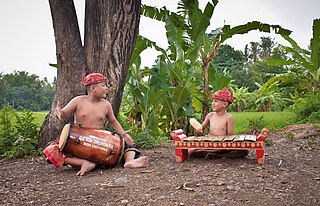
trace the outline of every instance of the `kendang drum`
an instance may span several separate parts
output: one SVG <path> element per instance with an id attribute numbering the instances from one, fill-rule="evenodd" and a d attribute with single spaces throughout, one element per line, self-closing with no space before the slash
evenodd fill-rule
<path id="1" fill-rule="evenodd" d="M 110 131 L 88 128 L 82 127 L 76 124 L 66 124 L 63 129 L 60 136 L 59 145 L 59 149 L 64 152 L 71 154 L 80 158 L 85 159 L 98 164 L 102 164 L 108 166 L 116 166 L 120 160 L 122 156 L 124 148 L 124 140 L 117 135 L 112 135 Z"/>

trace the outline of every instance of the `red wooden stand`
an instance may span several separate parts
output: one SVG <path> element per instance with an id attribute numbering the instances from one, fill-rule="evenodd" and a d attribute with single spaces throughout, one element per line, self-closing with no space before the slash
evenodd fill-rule
<path id="1" fill-rule="evenodd" d="M 180 163 L 184 161 L 189 157 L 188 153 L 188 149 L 204 149 L 209 150 L 207 149 L 232 150 L 256 150 L 256 163 L 262 165 L 265 161 L 265 156 L 264 152 L 265 146 L 265 140 L 270 134 L 268 129 L 264 128 L 258 136 L 254 136 L 254 140 L 233 141 L 229 141 L 229 139 L 238 139 L 234 137 L 237 137 L 241 135 L 232 135 L 223 137 L 213 136 L 206 136 L 205 138 L 193 137 L 188 137 L 184 134 L 182 129 L 174 130 L 170 134 L 175 143 L 175 147 L 176 161 Z M 254 135 L 247 135 L 251 137 Z"/>

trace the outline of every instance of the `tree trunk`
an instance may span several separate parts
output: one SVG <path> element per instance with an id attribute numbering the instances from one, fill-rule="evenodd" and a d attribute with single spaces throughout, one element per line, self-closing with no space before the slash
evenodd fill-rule
<path id="1" fill-rule="evenodd" d="M 52 107 L 48 115 L 47 115 L 40 131 L 38 145 L 41 148 L 45 147 L 48 142 L 58 138 L 64 123 L 58 120 L 53 114 L 53 110 L 58 100 L 61 105 L 66 105 L 73 97 L 83 93 L 85 89 L 81 86 L 82 76 L 82 71 L 85 67 L 84 53 L 84 49 L 82 45 L 74 4 L 72 0 L 49 0 L 49 1 L 53 23 L 56 47 L 56 54 L 58 67 L 57 70 L 57 79 L 54 99 L 53 102 Z"/>
<path id="2" fill-rule="evenodd" d="M 119 1 L 116 0 L 110 1 L 97 0 L 93 1 L 86 1 L 85 28 L 85 46 L 82 45 L 80 33 L 74 4 L 72 0 L 49 0 L 53 22 L 56 45 L 56 52 L 58 68 L 57 73 L 57 82 L 54 100 L 52 107 L 43 124 L 39 136 L 38 146 L 43 149 L 48 142 L 59 138 L 61 130 L 66 122 L 72 122 L 72 117 L 65 122 L 60 122 L 53 114 L 53 110 L 58 100 L 61 106 L 65 106 L 73 97 L 84 94 L 85 90 L 81 84 L 83 76 L 94 71 L 105 74 L 108 80 L 107 84 L 109 87 L 107 97 L 113 106 L 115 114 L 118 113 L 121 102 L 125 79 L 138 32 L 141 0 L 133 1 L 129 0 Z"/>
<path id="3" fill-rule="evenodd" d="M 207 58 L 205 55 L 202 59 L 202 72 L 203 84 L 203 88 L 204 94 L 205 94 L 203 107 L 202 112 L 203 119 L 208 115 L 210 106 L 209 101 L 210 94 L 209 93 L 209 72 L 208 70 L 211 63 L 218 54 L 219 48 L 220 50 L 220 44 L 221 44 L 218 40 L 213 47 L 211 52 L 208 56 Z"/>
<path id="4" fill-rule="evenodd" d="M 107 100 L 111 102 L 115 113 L 117 116 L 121 102 L 126 77 L 135 43 L 138 33 L 140 17 L 140 11 L 141 1 L 139 0 L 131 1 L 133 0 L 114 0 L 110 1 L 100 0 L 94 1 L 86 1 L 85 22 L 85 48 L 88 73 L 94 71 L 102 73 L 107 77 L 107 84 L 108 88 L 107 95 Z"/>
<path id="5" fill-rule="evenodd" d="M 202 110 L 202 119 L 204 119 L 207 115 L 209 112 L 209 80 L 208 69 L 208 65 L 207 60 L 203 60 L 202 65 L 202 69 L 203 87 L 203 91 L 205 95 L 204 100 L 204 102 Z"/>

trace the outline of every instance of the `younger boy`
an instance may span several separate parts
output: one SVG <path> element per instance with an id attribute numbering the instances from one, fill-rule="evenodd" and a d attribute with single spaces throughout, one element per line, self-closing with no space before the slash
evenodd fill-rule
<path id="1" fill-rule="evenodd" d="M 84 127 L 98 129 L 102 129 L 106 123 L 110 124 L 118 134 L 122 134 L 123 135 L 127 150 L 124 153 L 124 168 L 135 168 L 146 167 L 148 160 L 146 156 L 139 157 L 139 153 L 135 148 L 133 140 L 129 135 L 127 131 L 126 133 L 115 117 L 113 112 L 112 105 L 106 99 L 106 77 L 99 73 L 91 73 L 84 78 L 82 84 L 86 87 L 88 94 L 86 95 L 78 96 L 72 99 L 62 110 L 58 101 L 55 111 L 57 118 L 61 120 L 66 118 L 74 113 L 74 123 L 80 124 Z M 80 171 L 76 174 L 81 176 L 95 168 L 96 164 L 87 160 L 61 153 L 60 151 L 54 150 L 56 152 L 51 152 L 53 147 L 57 147 L 57 143 L 53 143 L 44 150 L 47 157 L 58 168 L 63 164 L 67 164 L 80 167 Z"/>
<path id="2" fill-rule="evenodd" d="M 202 133 L 204 129 L 210 124 L 210 135 L 218 136 L 233 135 L 234 133 L 234 125 L 233 116 L 226 111 L 228 107 L 233 101 L 232 93 L 228 91 L 227 87 L 222 89 L 218 91 L 211 95 L 213 100 L 212 103 L 212 109 L 213 111 L 208 114 L 202 124 L 202 130 L 197 131 Z M 234 158 L 246 156 L 249 152 L 246 150 L 189 150 L 189 157 L 203 157 L 207 158 L 218 157 L 225 157 Z"/>

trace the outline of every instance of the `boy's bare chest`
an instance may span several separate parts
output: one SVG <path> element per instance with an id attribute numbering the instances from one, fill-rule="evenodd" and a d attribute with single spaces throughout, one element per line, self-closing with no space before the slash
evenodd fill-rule
<path id="1" fill-rule="evenodd" d="M 107 112 L 104 108 L 103 106 L 97 105 L 84 105 L 80 107 L 79 107 L 76 112 L 76 115 L 78 119 L 81 118 L 97 119 L 104 120 L 106 118 Z"/>
<path id="2" fill-rule="evenodd" d="M 226 119 L 222 118 L 220 119 L 214 119 L 210 120 L 210 133 L 214 135 L 226 135 L 227 131 L 227 123 Z"/>

